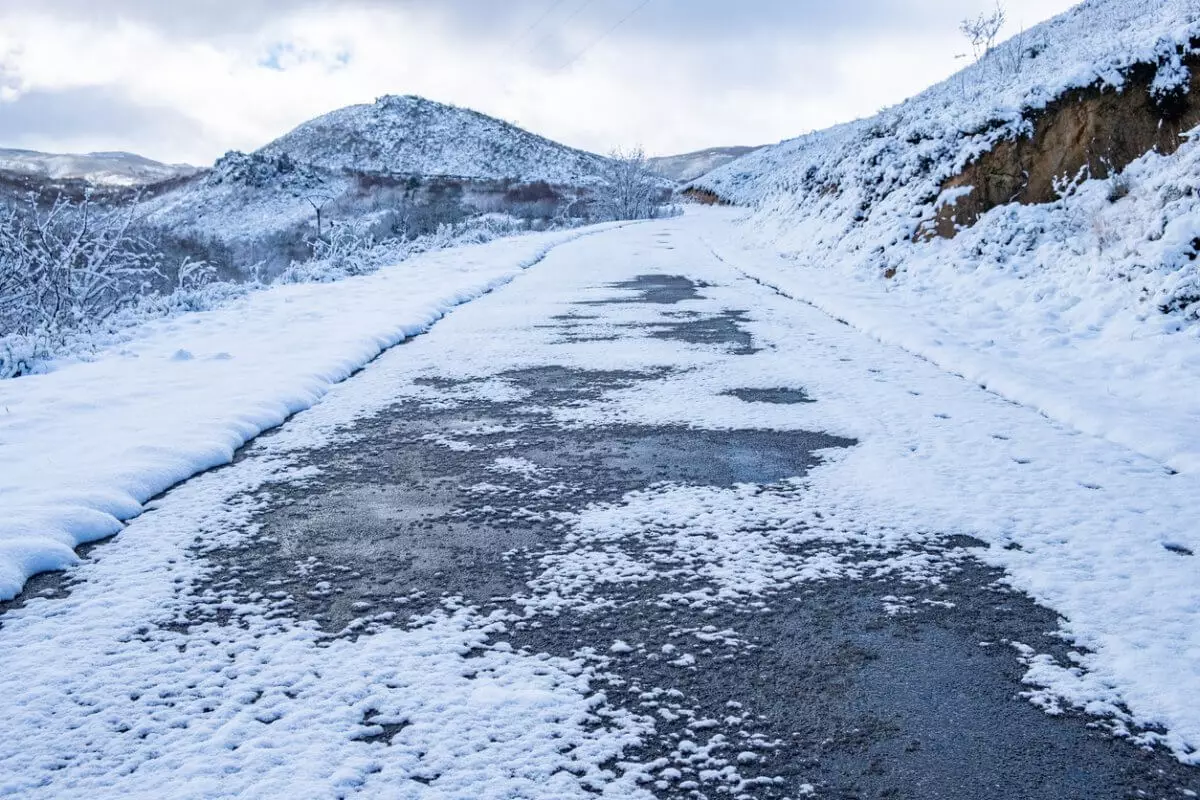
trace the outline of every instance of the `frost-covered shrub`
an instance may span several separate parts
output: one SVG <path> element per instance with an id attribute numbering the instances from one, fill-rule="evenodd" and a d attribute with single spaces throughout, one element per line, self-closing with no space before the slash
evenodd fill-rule
<path id="1" fill-rule="evenodd" d="M 115 321 L 119 316 L 144 318 L 149 307 L 161 297 L 196 298 L 216 279 L 216 270 L 206 261 L 183 257 L 170 264 L 155 230 L 139 225 L 136 202 L 111 207 L 97 202 L 87 193 L 77 200 L 61 198 L 44 207 L 33 199 L 25 207 L 0 209 L 0 379 L 32 372 L 38 363 L 57 352 L 86 350 L 91 339 L 128 324 Z"/>
<path id="2" fill-rule="evenodd" d="M 29 337 L 18 334 L 12 334 L 0 337 L 0 379 L 28 373 L 33 371 L 37 361 L 45 348 Z"/>
<path id="3" fill-rule="evenodd" d="M 280 283 L 330 282 L 373 272 L 385 266 L 399 263 L 421 253 L 469 244 L 481 244 L 525 230 L 525 222 L 503 214 L 487 214 L 456 224 L 442 223 L 434 232 L 414 238 L 377 238 L 373 231 L 374 226 L 369 219 L 331 223 L 328 235 L 312 242 L 312 259 L 294 263 L 275 280 Z"/>
<path id="4" fill-rule="evenodd" d="M 71 331 L 100 322 L 136 300 L 163 279 L 158 251 L 133 228 L 135 206 L 114 209 L 98 206 L 87 196 L 77 202 L 60 199 L 44 210 L 32 202 L 28 208 L 9 209 L 0 216 L 0 335 L 5 341 L 0 377 L 26 371 L 28 362 Z M 193 277 L 199 277 L 199 264 L 188 272 Z"/>
<path id="5" fill-rule="evenodd" d="M 365 215 L 352 220 L 336 220 L 325 226 L 323 235 L 309 238 L 288 267 L 272 281 L 264 261 L 253 267 L 219 267 L 190 255 L 212 253 L 228 257 L 220 242 L 194 240 L 138 225 L 135 206 L 104 208 L 86 199 L 75 203 L 59 202 L 48 210 L 35 207 L 6 211 L 0 218 L 0 379 L 29 374 L 44 368 L 50 359 L 67 355 L 78 356 L 124 340 L 133 328 L 150 320 L 211 309 L 270 283 L 330 282 L 372 272 L 429 251 L 469 244 L 480 244 L 531 229 L 528 220 L 500 213 L 478 215 L 456 224 L 443 223 L 430 233 L 418 237 L 392 236 L 387 214 Z M 286 253 L 279 243 L 266 237 L 255 242 L 254 252 Z"/>
<path id="6" fill-rule="evenodd" d="M 1131 188 L 1128 178 L 1123 173 L 1113 173 L 1107 180 L 1108 185 L 1106 198 L 1110 203 L 1114 203 L 1129 195 Z"/>
<path id="7" fill-rule="evenodd" d="M 311 241 L 313 261 L 323 262 L 347 275 L 367 274 L 377 268 L 376 255 L 380 250 L 396 248 L 397 243 L 391 240 L 377 241 L 368 221 L 361 220 L 337 221 L 329 223 L 328 233 Z"/>
<path id="8" fill-rule="evenodd" d="M 661 180 L 649 170 L 644 152 L 640 148 L 627 152 L 615 151 L 611 154 L 602 174 L 597 176 L 592 212 L 594 218 L 605 221 L 650 219 L 662 216 L 669 193 L 663 189 Z"/>
<path id="9" fill-rule="evenodd" d="M 1165 314 L 1179 314 L 1189 321 L 1200 320 L 1200 262 L 1200 237 L 1196 237 L 1186 248 L 1180 260 L 1180 268 L 1171 275 L 1165 283 L 1160 295 L 1158 305 L 1160 311 Z"/>
<path id="10" fill-rule="evenodd" d="M 151 245 L 132 230 L 133 209 L 107 209 L 94 205 L 86 198 L 77 204 L 62 199 L 44 211 L 36 207 L 10 211 L 0 219 L 0 322 L 3 333 L 30 333 L 76 327 L 85 321 L 107 317 L 161 274 L 157 254 Z"/>

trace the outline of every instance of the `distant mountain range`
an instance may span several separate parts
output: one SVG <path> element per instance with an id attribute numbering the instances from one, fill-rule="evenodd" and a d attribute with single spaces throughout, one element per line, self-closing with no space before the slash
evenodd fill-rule
<path id="1" fill-rule="evenodd" d="M 581 184 L 603 171 L 604 157 L 566 146 L 483 114 L 413 96 L 384 96 L 375 103 L 345 107 L 305 123 L 255 153 L 270 160 L 285 156 L 292 162 L 330 171 L 430 177 L 453 177 L 477 180 L 514 180 L 560 184 Z M 128 152 L 98 152 L 83 154 L 54 154 L 29 150 L 0 148 L 0 173 L 51 181 L 81 181 L 100 187 L 139 187 L 205 173 L 208 169 L 185 164 L 167 164 Z M 647 159 L 652 171 L 672 182 L 688 183 L 760 147 L 715 147 L 691 153 Z"/>
<path id="2" fill-rule="evenodd" d="M 648 162 L 650 169 L 662 176 L 678 183 L 689 183 L 743 156 L 762 148 L 739 146 L 736 147 L 717 147 L 680 155 L 650 158 Z"/>
<path id="3" fill-rule="evenodd" d="M 151 184 L 194 174 L 200 169 L 186 164 L 166 164 L 127 152 L 99 152 L 83 154 L 54 154 L 25 150 L 0 148 L 0 171 L 22 176 L 57 181 L 83 181 L 97 186 L 116 187 L 131 187 Z"/>

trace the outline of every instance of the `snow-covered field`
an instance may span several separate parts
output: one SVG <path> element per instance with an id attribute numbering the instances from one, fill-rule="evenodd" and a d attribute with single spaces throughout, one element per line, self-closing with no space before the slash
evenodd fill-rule
<path id="1" fill-rule="evenodd" d="M 421 332 L 453 307 L 509 280 L 555 246 L 597 229 L 524 236 L 427 254 L 369 276 L 328 284 L 279 286 L 243 297 L 224 307 L 146 325 L 125 344 L 100 353 L 88 362 L 66 364 L 54 371 L 0 383 L 0 496 L 5 512 L 0 523 L 0 598 L 14 597 L 30 574 L 75 563 L 74 546 L 113 534 L 152 497 L 185 478 L 229 460 L 242 443 L 317 401 L 331 385 L 344 379 L 387 348 Z"/>

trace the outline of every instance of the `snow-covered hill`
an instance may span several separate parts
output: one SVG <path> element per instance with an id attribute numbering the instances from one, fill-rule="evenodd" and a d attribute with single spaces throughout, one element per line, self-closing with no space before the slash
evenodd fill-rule
<path id="1" fill-rule="evenodd" d="M 1038 118 L 1073 91 L 1092 87 L 1118 93 L 1130 84 L 1136 70 L 1149 68 L 1155 92 L 1165 99 L 1186 86 L 1190 72 L 1182 62 L 1192 40 L 1200 34 L 1200 9 L 1193 0 L 1088 0 L 1070 11 L 1001 44 L 974 65 L 917 96 L 877 115 L 764 148 L 713 171 L 697 183 L 737 203 L 759 205 L 800 201 L 802 216 L 845 217 L 865 230 L 893 223 L 911 235 L 921 220 L 912 218 L 914 209 L 930 217 L 942 183 L 1000 142 L 1032 134 Z"/>
<path id="2" fill-rule="evenodd" d="M 213 168 L 143 201 L 148 221 L 192 239 L 232 243 L 238 254 L 232 260 L 286 264 L 304 251 L 303 241 L 328 221 L 364 223 L 378 235 L 419 234 L 478 213 L 503 212 L 530 219 L 546 219 L 570 207 L 611 168 L 608 159 L 561 145 L 485 115 L 415 97 L 385 96 L 373 104 L 347 107 L 312 120 L 253 153 L 232 152 L 221 158 Z"/>
<path id="3" fill-rule="evenodd" d="M 79 180 L 99 186 L 128 187 L 147 185 L 194 174 L 198 168 L 182 164 L 166 164 L 127 152 L 100 152 L 84 154 L 54 154 L 25 150 L 0 148 L 0 172 L 9 172 L 17 175 L 58 181 Z"/>
<path id="4" fill-rule="evenodd" d="M 740 146 L 736 147 L 717 147 L 680 155 L 656 157 L 648 159 L 648 165 L 655 173 L 678 183 L 686 183 L 696 180 L 712 171 L 761 148 Z"/>
<path id="5" fill-rule="evenodd" d="M 294 161 L 334 170 L 428 176 L 446 176 L 491 180 L 509 179 L 577 185 L 603 172 L 604 158 L 562 145 L 483 114 L 413 96 L 384 96 L 372 104 L 346 107 L 309 121 L 258 151 L 268 157 L 288 156 Z"/>
<path id="6" fill-rule="evenodd" d="M 1200 8 L 1194 0 L 1093 0 L 1006 42 L 960 74 L 879 115 L 762 149 L 701 178 L 697 185 L 753 210 L 742 229 L 754 246 L 783 256 L 770 278 L 868 329 L 1089 432 L 1104 435 L 1180 469 L 1200 470 L 1200 240 L 1200 143 L 1190 130 L 1200 123 Z"/>

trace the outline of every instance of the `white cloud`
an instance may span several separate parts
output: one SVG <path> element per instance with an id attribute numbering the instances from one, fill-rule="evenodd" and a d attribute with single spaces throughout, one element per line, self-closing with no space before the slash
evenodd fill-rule
<path id="1" fill-rule="evenodd" d="M 596 151 L 641 142 L 652 152 L 675 152 L 712 145 L 769 142 L 876 111 L 948 75 L 959 65 L 952 56 L 962 50 L 956 20 L 984 2 L 958 3 L 947 0 L 910 0 L 912 24 L 854 25 L 814 11 L 813 29 L 790 7 L 788 24 L 774 29 L 767 18 L 724 35 L 720 20 L 689 19 L 688 31 L 663 27 L 659 17 L 639 18 L 600 43 L 568 68 L 559 70 L 635 4 L 610 0 L 572 25 L 547 23 L 513 44 L 543 6 L 514 6 L 514 14 L 472 20 L 462 7 L 423 3 L 286 4 L 271 15 L 261 1 L 241 26 L 208 35 L 189 35 L 138 9 L 105 17 L 51 4 L 33 8 L 0 1 L 0 103 L 19 104 L 36 92 L 44 104 L 57 93 L 70 98 L 87 89 L 191 121 L 195 135 L 131 129 L 123 135 L 110 125 L 92 129 L 76 121 L 71 130 L 45 131 L 33 126 L 8 144 L 42 148 L 63 141 L 83 149 L 141 149 L 157 159 L 208 162 L 228 148 L 254 149 L 314 115 L 388 93 L 410 93 L 474 108 L 512 121 L 541 134 Z M 1070 5 L 1066 0 L 1022 0 L 1008 3 L 1013 22 L 1031 25 Z M 758 14 L 771 13 L 774 2 L 764 2 Z"/>

